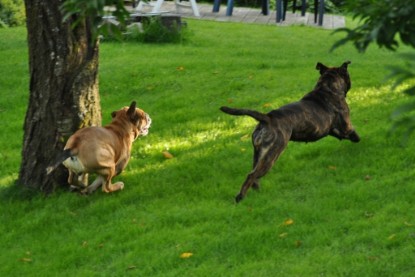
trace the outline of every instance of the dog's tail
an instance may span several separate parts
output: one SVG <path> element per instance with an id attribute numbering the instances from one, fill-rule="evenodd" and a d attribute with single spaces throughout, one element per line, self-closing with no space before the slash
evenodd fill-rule
<path id="1" fill-rule="evenodd" d="M 256 111 L 245 109 L 237 109 L 224 106 L 220 108 L 221 111 L 226 113 L 229 114 L 238 116 L 243 115 L 247 115 L 252 117 L 258 121 L 261 122 L 266 123 L 270 123 L 270 117 L 266 114 L 261 113 Z"/>
<path id="2" fill-rule="evenodd" d="M 71 149 L 67 149 L 63 151 L 62 151 L 57 158 L 53 165 L 48 166 L 46 169 L 46 172 L 48 176 L 52 171 L 53 171 L 64 161 L 68 158 L 72 156 Z"/>

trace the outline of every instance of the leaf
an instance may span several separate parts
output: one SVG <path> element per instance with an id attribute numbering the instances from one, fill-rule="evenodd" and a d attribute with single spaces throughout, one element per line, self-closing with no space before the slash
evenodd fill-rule
<path id="1" fill-rule="evenodd" d="M 272 104 L 270 103 L 266 103 L 262 106 L 265 108 L 268 108 L 272 106 Z"/>
<path id="2" fill-rule="evenodd" d="M 294 220 L 292 219 L 286 219 L 283 223 L 284 226 L 289 226 L 294 224 Z"/>
<path id="3" fill-rule="evenodd" d="M 241 140 L 243 140 L 241 141 L 249 139 L 250 135 L 248 134 L 246 134 L 239 139 Z"/>
<path id="4" fill-rule="evenodd" d="M 330 170 L 336 170 L 336 166 L 332 165 L 329 165 L 328 168 Z"/>
<path id="5" fill-rule="evenodd" d="M 179 66 L 175 69 L 178 71 L 184 71 L 185 68 L 183 66 Z"/>
<path id="6" fill-rule="evenodd" d="M 185 252 L 181 254 L 180 257 L 180 258 L 185 259 L 187 259 L 191 257 L 192 255 L 193 257 L 193 253 L 189 252 Z"/>
<path id="7" fill-rule="evenodd" d="M 391 115 L 391 119 L 393 120 L 398 118 L 398 117 L 402 116 L 402 115 L 415 110 L 415 102 L 411 102 L 409 103 L 403 104 L 399 106 L 395 109 Z"/>
<path id="8" fill-rule="evenodd" d="M 24 262 L 29 263 L 33 261 L 31 260 L 33 259 L 25 257 L 20 259 L 23 263 Z"/>
<path id="9" fill-rule="evenodd" d="M 281 238 L 284 238 L 288 236 L 288 233 L 284 232 L 286 233 L 283 233 L 279 234 L 280 239 Z"/>
<path id="10" fill-rule="evenodd" d="M 414 86 L 412 87 L 411 87 L 407 89 L 406 89 L 402 92 L 410 96 L 415 96 L 415 86 Z"/>
<path id="11" fill-rule="evenodd" d="M 396 238 L 396 234 L 392 234 L 386 239 L 391 240 L 392 240 Z"/>
<path id="12" fill-rule="evenodd" d="M 174 157 L 171 153 L 167 151 L 163 151 L 162 153 L 164 157 L 164 158 L 169 159 L 175 158 Z"/>

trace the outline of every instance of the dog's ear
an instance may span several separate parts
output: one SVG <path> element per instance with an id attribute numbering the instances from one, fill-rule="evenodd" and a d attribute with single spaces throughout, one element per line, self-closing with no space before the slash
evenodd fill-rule
<path id="1" fill-rule="evenodd" d="M 134 115 L 136 110 L 136 103 L 137 102 L 133 101 L 130 106 L 127 112 L 127 115 L 131 116 L 130 117 Z"/>
<path id="2" fill-rule="evenodd" d="M 349 64 L 351 64 L 351 61 L 347 61 L 343 63 L 341 67 L 342 68 L 347 70 Z"/>
<path id="3" fill-rule="evenodd" d="M 321 75 L 325 73 L 324 72 L 328 69 L 328 67 L 319 62 L 318 62 L 316 66 L 316 69 L 319 70 Z"/>
<path id="4" fill-rule="evenodd" d="M 136 103 L 137 102 L 133 101 L 130 106 L 127 112 L 127 116 L 131 119 L 131 121 L 135 122 L 139 120 L 139 116 L 136 112 Z"/>

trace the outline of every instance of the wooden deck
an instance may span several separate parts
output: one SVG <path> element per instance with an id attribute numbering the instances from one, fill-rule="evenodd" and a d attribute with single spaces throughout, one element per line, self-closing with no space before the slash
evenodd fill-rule
<path id="1" fill-rule="evenodd" d="M 285 21 L 281 23 L 276 23 L 276 11 L 270 11 L 270 15 L 264 16 L 259 8 L 246 8 L 234 7 L 233 10 L 232 16 L 226 16 L 226 5 L 221 5 L 219 12 L 215 13 L 212 12 L 213 6 L 212 4 L 197 4 L 199 9 L 200 17 L 195 17 L 191 8 L 185 8 L 181 7 L 178 11 L 173 1 L 164 1 L 161 7 L 161 12 L 166 12 L 178 14 L 185 18 L 196 18 L 204 20 L 212 20 L 224 22 L 241 22 L 257 24 L 266 24 L 280 26 L 301 25 L 312 26 L 318 28 L 333 29 L 345 27 L 345 17 L 337 15 L 325 14 L 324 13 L 323 26 L 320 26 L 314 23 L 314 13 L 307 13 L 303 18 L 298 10 L 294 15 L 291 11 L 287 11 Z M 142 10 L 145 12 L 150 12 L 152 7 L 146 7 Z"/>

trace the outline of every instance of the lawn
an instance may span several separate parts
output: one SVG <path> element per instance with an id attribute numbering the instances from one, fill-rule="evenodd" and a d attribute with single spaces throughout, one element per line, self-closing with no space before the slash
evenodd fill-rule
<path id="1" fill-rule="evenodd" d="M 395 54 L 372 46 L 366 54 L 358 54 L 350 44 L 331 53 L 329 49 L 340 36 L 323 29 L 306 27 L 280 27 L 248 24 L 187 20 L 190 35 L 185 43 L 164 45 L 108 42 L 102 43 L 100 49 L 100 92 L 104 123 L 109 123 L 111 112 L 136 100 L 139 106 L 151 115 L 153 123 L 149 136 L 140 139 L 134 144 L 131 161 L 126 169 L 117 179 L 126 182 L 125 190 L 109 195 L 99 191 L 89 196 L 81 196 L 63 189 L 49 196 L 29 192 L 14 184 L 19 171 L 23 124 L 28 98 L 28 73 L 25 28 L 0 29 L 0 112 L 1 118 L 0 147 L 0 271 L 1 276 L 374 276 L 413 276 L 415 272 L 415 187 L 414 154 L 415 144 L 412 139 L 403 147 L 400 134 L 390 133 L 392 110 L 407 100 L 400 92 L 390 92 L 390 85 L 383 80 L 388 73 L 384 66 L 402 64 Z M 315 68 L 317 61 L 332 66 L 340 65 L 346 60 L 352 60 L 349 70 L 352 80 L 352 87 L 347 98 L 351 111 L 351 119 L 362 140 L 357 144 L 328 137 L 316 143 L 291 143 L 270 172 L 262 180 L 262 189 L 258 192 L 251 190 L 241 203 L 235 205 L 234 198 L 251 167 L 252 151 L 250 136 L 256 122 L 250 118 L 234 117 L 221 113 L 218 107 L 225 105 L 255 109 L 264 112 L 299 99 L 313 88 L 319 75 Z M 163 151 L 171 153 L 173 158 L 165 159 Z"/>

